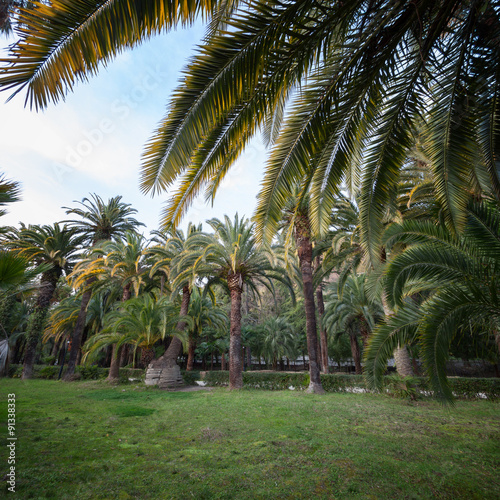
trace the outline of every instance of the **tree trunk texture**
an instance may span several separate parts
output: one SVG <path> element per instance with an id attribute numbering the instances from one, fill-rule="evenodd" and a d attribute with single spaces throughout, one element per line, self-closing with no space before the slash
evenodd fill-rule
<path id="1" fill-rule="evenodd" d="M 412 365 L 410 357 L 407 349 L 405 345 L 401 346 L 398 346 L 394 351 L 393 355 L 396 367 L 397 373 L 401 376 L 409 376 L 413 375 Z M 382 303 L 384 312 L 386 319 L 394 313 L 387 302 L 387 298 L 385 294 L 386 293 L 382 293 Z"/>
<path id="2" fill-rule="evenodd" d="M 32 378 L 37 346 L 43 333 L 44 325 L 50 302 L 53 296 L 59 279 L 62 273 L 61 269 L 56 267 L 42 275 L 40 290 L 34 310 L 29 319 L 26 334 L 26 342 L 23 371 L 22 376 L 23 380 Z"/>
<path id="3" fill-rule="evenodd" d="M 242 275 L 238 273 L 228 276 L 228 284 L 230 292 L 231 301 L 230 322 L 230 332 L 229 387 L 230 390 L 241 389 L 243 386 L 242 363 L 241 325 L 242 279 Z"/>
<path id="4" fill-rule="evenodd" d="M 111 362 L 108 376 L 107 381 L 114 383 L 117 383 L 119 380 L 119 369 L 122 365 L 123 361 L 123 356 L 126 352 L 127 346 L 121 346 L 117 350 L 117 345 L 115 344 L 112 351 Z M 122 297 L 122 303 L 131 298 L 131 285 L 129 284 L 123 288 Z"/>
<path id="5" fill-rule="evenodd" d="M 318 344 L 316 318 L 316 310 L 314 300 L 314 295 L 312 265 L 312 245 L 310 237 L 310 228 L 308 218 L 304 216 L 298 216 L 295 223 L 295 236 L 302 278 L 305 304 L 306 326 L 307 346 L 308 350 L 309 362 L 310 384 L 306 392 L 317 393 L 324 393 L 321 383 L 320 376 L 320 371 L 318 361 Z"/>
<path id="6" fill-rule="evenodd" d="M 196 344 L 196 338 L 190 334 L 189 338 L 188 357 L 186 370 L 188 371 L 192 371 L 193 369 L 195 356 Z"/>
<path id="7" fill-rule="evenodd" d="M 320 339 L 321 365 L 323 373 L 328 373 L 329 369 L 328 348 L 328 341 L 326 329 L 322 326 L 322 319 L 325 311 L 323 294 L 322 285 L 317 288 L 316 293 L 318 312 L 320 320 Z"/>
<path id="8" fill-rule="evenodd" d="M 177 387 L 183 385 L 183 381 L 177 359 L 182 353 L 183 348 L 182 343 L 178 338 L 174 336 L 164 354 L 159 358 L 150 363 L 146 371 L 146 377 L 145 381 L 146 385 L 157 385 L 161 388 L 168 389 Z M 183 287 L 183 292 L 180 313 L 181 316 L 185 316 L 188 312 L 191 292 L 188 285 Z M 180 331 L 184 330 L 186 324 L 180 320 L 176 327 Z"/>
<path id="9" fill-rule="evenodd" d="M 4 337 L 8 338 L 14 327 L 15 317 L 12 313 L 12 311 L 17 301 L 15 293 L 2 298 L 0 302 L 0 324 L 1 332 L 0 337 Z"/>
<path id="10" fill-rule="evenodd" d="M 396 366 L 397 372 L 400 376 L 412 376 L 413 374 L 412 364 L 407 347 L 404 345 L 400 346 L 394 350 L 394 358 Z"/>
<path id="11" fill-rule="evenodd" d="M 109 370 L 109 374 L 107 380 L 112 383 L 117 383 L 119 380 L 119 373 L 121 354 L 123 346 L 117 348 L 117 344 L 114 344 L 112 349 L 111 364 Z"/>
<path id="12" fill-rule="evenodd" d="M 155 353 L 153 348 L 141 348 L 140 359 L 140 364 L 141 368 L 146 368 L 149 364 L 154 358 Z"/>
<path id="13" fill-rule="evenodd" d="M 92 290 L 88 287 L 82 294 L 81 306 L 78 317 L 71 338 L 71 347 L 70 355 L 65 375 L 64 375 L 63 380 L 67 381 L 71 380 L 75 372 L 79 354 L 81 350 L 81 342 L 86 322 L 87 308 L 92 295 Z M 86 281 L 86 286 L 88 286 L 97 279 L 94 276 Z"/>
<path id="14" fill-rule="evenodd" d="M 365 348 L 366 350 L 369 335 L 368 326 L 364 317 L 360 317 L 359 319 L 360 323 L 360 333 L 362 340 L 364 350 Z"/>
<path id="15" fill-rule="evenodd" d="M 129 345 L 125 344 L 127 345 L 124 345 L 121 351 L 120 359 L 120 363 L 119 366 L 121 367 L 125 367 L 128 363 L 129 349 Z"/>
<path id="16" fill-rule="evenodd" d="M 62 337 L 58 338 L 60 339 L 55 342 L 51 351 L 51 356 L 53 356 L 56 360 L 61 344 L 61 343 L 63 340 L 63 339 Z"/>
<path id="17" fill-rule="evenodd" d="M 225 371 L 227 367 L 226 366 L 226 360 L 225 353 L 222 353 L 221 356 L 221 370 L 224 371 Z"/>
<path id="18" fill-rule="evenodd" d="M 355 365 L 355 373 L 358 375 L 362 375 L 361 357 L 356 335 L 350 334 L 349 336 L 350 338 L 351 350 L 353 358 Z"/>

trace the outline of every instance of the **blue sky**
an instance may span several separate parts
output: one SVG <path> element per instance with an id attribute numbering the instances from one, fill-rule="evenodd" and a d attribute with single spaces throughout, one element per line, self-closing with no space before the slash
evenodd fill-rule
<path id="1" fill-rule="evenodd" d="M 20 221 L 29 224 L 49 224 L 66 218 L 62 206 L 75 206 L 74 200 L 80 200 L 92 192 L 106 199 L 118 195 L 138 209 L 138 219 L 146 223 L 148 230 L 157 229 L 160 213 L 169 193 L 161 194 L 152 199 L 139 192 L 140 158 L 143 147 L 166 112 L 168 101 L 181 76 L 181 71 L 203 34 L 203 25 L 198 24 L 191 28 L 178 30 L 152 39 L 135 49 L 124 52 L 87 83 L 78 85 L 66 100 L 37 113 L 24 108 L 24 95 L 19 95 L 8 103 L 4 103 L 9 94 L 0 93 L 0 172 L 22 184 L 22 201 L 9 207 L 9 212 L 2 220 L 2 225 L 16 225 Z M 247 148 L 244 154 L 229 173 L 217 196 L 213 207 L 206 205 L 202 198 L 196 201 L 185 218 L 182 227 L 189 221 L 202 222 L 211 217 L 221 217 L 226 214 L 252 215 L 265 161 L 265 148 L 257 137 Z M 2 38 L 0 46 L 5 47 L 13 40 Z"/>

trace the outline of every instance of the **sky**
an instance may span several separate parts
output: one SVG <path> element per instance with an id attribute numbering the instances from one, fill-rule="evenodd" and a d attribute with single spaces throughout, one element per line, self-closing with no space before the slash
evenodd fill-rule
<path id="1" fill-rule="evenodd" d="M 79 83 L 62 103 L 52 104 L 42 112 L 31 111 L 23 105 L 25 96 L 21 93 L 7 103 L 8 92 L 0 92 L 0 170 L 7 178 L 21 183 L 22 200 L 8 206 L 8 214 L 2 218 L 2 225 L 16 225 L 21 221 L 27 224 L 51 224 L 66 218 L 64 207 L 74 207 L 90 193 L 96 193 L 106 200 L 113 196 L 122 195 L 124 201 L 138 210 L 137 218 L 146 224 L 145 234 L 158 227 L 161 212 L 169 193 L 162 193 L 154 198 L 140 193 L 139 186 L 141 156 L 144 146 L 166 113 L 168 102 L 181 76 L 181 72 L 203 35 L 203 27 L 200 23 L 188 29 L 182 29 L 150 39 L 137 48 L 123 52 L 86 83 Z M 180 227 L 185 227 L 188 221 L 199 223 L 213 217 L 233 216 L 235 212 L 250 217 L 253 213 L 262 175 L 266 152 L 261 140 L 257 136 L 230 171 L 218 193 L 213 206 L 207 205 L 202 197 L 194 202 Z M 15 39 L 2 37 L 0 41 L 3 55 L 7 46 Z"/>

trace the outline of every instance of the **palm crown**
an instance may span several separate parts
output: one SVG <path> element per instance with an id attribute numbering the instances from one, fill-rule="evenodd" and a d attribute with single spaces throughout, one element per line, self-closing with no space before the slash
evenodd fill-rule
<path id="1" fill-rule="evenodd" d="M 75 208 L 71 208 L 65 207 L 68 215 L 76 215 L 80 217 L 80 220 L 71 220 L 65 221 L 70 227 L 74 228 L 75 232 L 84 236 L 87 243 L 94 244 L 102 240 L 120 239 L 128 231 L 133 230 L 140 226 L 144 225 L 131 216 L 138 212 L 128 204 L 121 201 L 122 197 L 118 196 L 109 199 L 106 204 L 101 197 L 95 194 L 91 194 L 89 198 L 85 197 L 81 202 L 78 202 L 81 207 Z"/>
<path id="2" fill-rule="evenodd" d="M 500 182 L 497 164 L 500 43 L 499 6 L 491 0 L 350 1 L 300 0 L 285 2 L 262 0 L 239 6 L 239 2 L 146 0 L 121 2 L 55 0 L 21 15 L 20 41 L 13 46 L 1 79 L 2 87 L 16 91 L 27 87 L 27 101 L 37 108 L 58 100 L 79 80 L 84 80 L 121 50 L 174 25 L 191 21 L 199 14 L 213 18 L 203 45 L 187 68 L 181 85 L 175 93 L 167 115 L 147 146 L 143 161 L 142 190 L 160 192 L 181 178 L 180 185 L 167 210 L 167 219 L 177 223 L 191 201 L 205 186 L 207 198 L 215 194 L 228 169 L 260 128 L 273 146 L 257 210 L 258 234 L 272 236 L 292 186 L 299 181 L 305 194 L 310 191 L 313 231 L 324 230 L 340 184 L 354 167 L 362 163 L 361 225 L 364 242 L 379 240 L 385 204 L 398 180 L 400 168 L 422 116 L 429 121 L 428 150 L 438 195 L 451 227 L 463 226 L 469 189 L 489 191 L 500 198 Z"/>

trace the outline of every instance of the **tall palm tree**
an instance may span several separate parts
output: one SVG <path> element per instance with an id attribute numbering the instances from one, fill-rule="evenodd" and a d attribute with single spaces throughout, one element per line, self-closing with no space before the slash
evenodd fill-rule
<path id="1" fill-rule="evenodd" d="M 93 246 L 101 241 L 121 239 L 127 231 L 131 231 L 145 225 L 137 220 L 132 216 L 138 212 L 129 204 L 122 202 L 122 196 L 111 197 L 106 203 L 101 197 L 94 193 L 90 193 L 90 197 L 86 197 L 76 202 L 81 206 L 72 208 L 64 207 L 67 215 L 73 215 L 79 217 L 79 219 L 68 220 L 64 222 L 74 229 L 77 234 L 82 235 L 85 243 Z"/>
<path id="2" fill-rule="evenodd" d="M 122 201 L 122 196 L 111 197 L 106 204 L 99 195 L 91 194 L 89 198 L 85 197 L 81 202 L 76 202 L 81 206 L 73 208 L 66 207 L 66 215 L 75 215 L 80 219 L 64 221 L 81 236 L 86 244 L 93 246 L 102 241 L 121 239 L 127 231 L 134 230 L 138 227 L 143 225 L 132 216 L 138 211 Z M 88 305 L 92 295 L 92 284 L 95 277 L 91 277 L 81 286 L 82 292 L 80 310 L 71 338 L 71 349 L 64 380 L 70 380 L 74 373 L 79 354 L 82 337 L 86 322 L 86 316 Z"/>
<path id="3" fill-rule="evenodd" d="M 186 70 L 181 86 L 176 90 L 167 115 L 146 148 L 143 164 L 142 188 L 155 194 L 181 180 L 167 212 L 167 219 L 177 223 L 195 196 L 206 186 L 206 195 L 213 198 L 225 174 L 258 130 L 264 130 L 268 143 L 273 145 L 259 201 L 257 230 L 260 235 L 272 239 L 292 185 L 300 182 L 304 192 L 311 192 L 312 231 L 318 233 L 328 228 L 328 218 L 341 182 L 356 165 L 362 164 L 362 198 L 360 203 L 362 238 L 372 260 L 376 260 L 384 210 L 421 117 L 429 116 L 429 150 L 438 194 L 450 227 L 463 227 L 469 189 L 483 190 L 500 199 L 500 178 L 497 168 L 499 131 L 498 124 L 500 7 L 492 0 L 409 0 L 395 1 L 261 0 L 249 3 L 201 0 L 189 2 L 150 0 L 115 2 L 74 0 L 69 8 L 66 0 L 56 0 L 20 15 L 23 26 L 19 42 L 11 46 L 0 84 L 13 92 L 27 89 L 27 102 L 38 109 L 58 100 L 79 81 L 85 80 L 124 48 L 134 46 L 146 38 L 180 22 L 189 23 L 199 16 L 213 17 L 203 44 Z"/>
<path id="4" fill-rule="evenodd" d="M 131 231 L 127 231 L 124 236 L 124 240 L 110 241 L 104 241 L 92 249 L 89 256 L 78 263 L 70 277 L 74 287 L 78 288 L 86 284 L 91 277 L 97 279 L 91 285 L 95 290 L 115 284 L 121 289 L 121 301 L 124 302 L 130 299 L 133 295 L 137 296 L 144 281 L 145 276 L 149 273 L 149 269 L 145 268 L 144 261 L 145 240 L 143 236 Z M 114 344 L 109 376 L 110 382 L 119 380 L 120 345 Z"/>
<path id="5" fill-rule="evenodd" d="M 310 201 L 307 195 L 301 198 L 299 188 L 295 186 L 288 198 L 283 210 L 281 226 L 288 226 L 288 234 L 293 233 L 295 245 L 299 262 L 300 274 L 305 307 L 306 325 L 307 347 L 309 360 L 310 386 L 308 390 L 319 393 L 323 392 L 320 377 L 320 362 L 315 300 L 315 291 L 316 287 L 313 281 L 313 274 L 314 268 L 313 264 L 314 258 L 313 244 L 314 240 L 310 222 Z"/>
<path id="6" fill-rule="evenodd" d="M 34 309 L 30 316 L 26 334 L 27 341 L 22 378 L 27 379 L 32 378 L 37 345 L 42 335 L 46 316 L 58 282 L 62 275 L 70 272 L 81 243 L 81 238 L 75 235 L 74 231 L 66 226 L 62 227 L 57 223 L 52 226 L 23 226 L 18 230 L 14 229 L 7 235 L 6 246 L 22 257 L 37 265 L 46 264 L 49 268 L 42 273 L 40 287 Z"/>
<path id="7" fill-rule="evenodd" d="M 239 389 L 243 387 L 242 374 L 243 365 L 241 337 L 241 308 L 243 285 L 246 284 L 248 288 L 258 294 L 258 286 L 264 286 L 272 291 L 272 281 L 277 280 L 287 285 L 293 295 L 291 284 L 284 268 L 273 266 L 271 251 L 263 249 L 258 249 L 253 233 L 253 226 L 246 218 L 241 218 L 236 214 L 233 221 L 226 215 L 223 221 L 215 218 L 206 222 L 215 230 L 215 235 L 200 235 L 200 242 L 204 250 L 191 257 L 195 262 L 194 270 L 198 276 L 207 278 L 207 287 L 220 283 L 229 294 L 231 300 L 230 323 L 230 358 L 229 362 L 230 380 L 229 385 L 230 389 Z"/>
<path id="8" fill-rule="evenodd" d="M 452 393 L 447 383 L 445 367 L 451 341 L 461 327 L 474 323 L 489 323 L 491 331 L 498 337 L 500 328 L 500 289 L 498 278 L 500 271 L 500 212 L 495 203 L 484 201 L 480 203 L 474 202 L 469 205 L 467 223 L 463 235 L 453 235 L 443 226 L 427 221 L 408 221 L 390 226 L 385 234 L 389 245 L 402 242 L 409 246 L 389 263 L 386 273 L 386 290 L 388 299 L 395 308 L 395 314 L 375 330 L 366 353 L 366 367 L 370 382 L 376 387 L 380 387 L 382 375 L 392 348 L 397 344 L 418 340 L 422 359 L 433 389 L 438 396 L 448 401 L 452 400 Z M 418 305 L 411 297 L 421 293 L 425 300 Z"/>
<path id="9" fill-rule="evenodd" d="M 156 232 L 153 240 L 158 244 L 150 248 L 147 253 L 151 256 L 152 264 L 149 275 L 159 273 L 170 280 L 171 296 L 173 299 L 182 291 L 180 314 L 181 318 L 186 317 L 188 313 L 192 289 L 197 277 L 193 270 L 194 263 L 192 257 L 201 249 L 199 237 L 202 233 L 202 225 L 189 224 L 186 233 L 180 230 L 168 231 L 164 233 Z M 183 345 L 178 337 L 174 336 L 164 354 L 158 359 L 153 361 L 148 367 L 146 374 L 146 384 L 157 385 L 162 388 L 173 387 L 182 383 L 182 379 L 177 361 L 178 357 L 182 354 Z M 185 329 L 185 322 L 181 319 L 177 326 L 177 330 L 181 332 Z"/>

